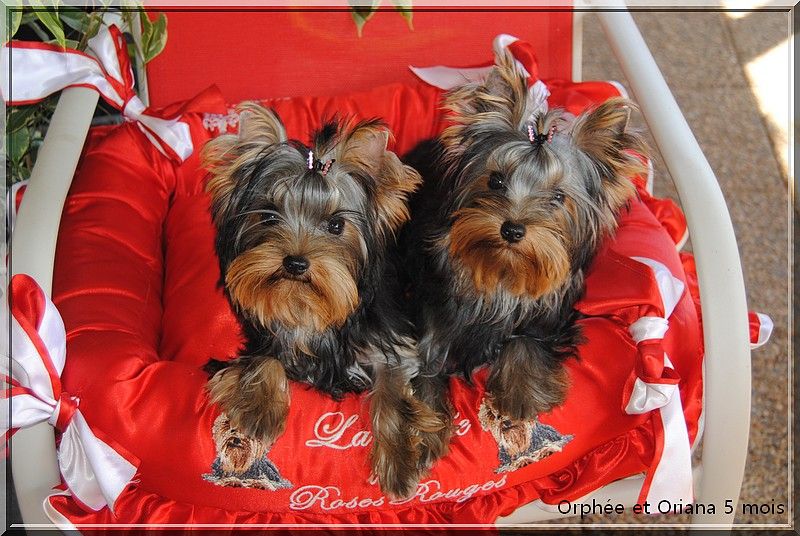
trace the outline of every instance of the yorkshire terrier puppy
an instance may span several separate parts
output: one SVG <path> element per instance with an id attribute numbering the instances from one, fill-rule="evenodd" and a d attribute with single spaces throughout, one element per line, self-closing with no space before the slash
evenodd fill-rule
<path id="1" fill-rule="evenodd" d="M 412 202 L 412 218 L 404 237 L 422 363 L 420 375 L 414 380 L 417 394 L 437 411 L 447 415 L 446 376 L 459 371 L 468 378 L 475 367 L 488 364 L 487 392 L 495 409 L 510 420 L 529 420 L 563 403 L 569 382 L 562 363 L 575 353 L 581 337 L 574 305 L 583 292 L 584 272 L 602 239 L 616 228 L 618 214 L 635 192 L 630 177 L 644 170 L 641 161 L 633 153 L 646 154 L 642 139 L 628 128 L 631 104 L 621 99 L 611 100 L 576 118 L 561 110 L 540 110 L 512 56 L 505 54 L 482 83 L 466 84 L 445 96 L 451 123 L 438 140 L 419 146 L 407 161 L 423 173 L 424 184 Z"/>
<path id="2" fill-rule="evenodd" d="M 418 370 L 418 357 L 411 327 L 398 306 L 396 267 L 389 257 L 395 249 L 395 234 L 408 217 L 407 196 L 419 186 L 420 176 L 386 149 L 389 133 L 379 121 L 347 122 L 332 120 L 315 132 L 310 147 L 288 139 L 283 124 L 273 112 L 251 102 L 240 107 L 239 135 L 223 135 L 206 144 L 203 160 L 211 176 L 207 189 L 212 197 L 211 211 L 217 231 L 216 247 L 225 291 L 241 323 L 246 342 L 237 359 L 208 364 L 213 375 L 208 384 L 211 400 L 219 404 L 236 430 L 270 444 L 283 432 L 289 405 L 288 380 L 305 382 L 337 399 L 348 393 L 369 390 L 373 437 L 372 469 L 385 493 L 403 498 L 417 489 L 420 443 L 437 436 L 444 424 L 413 395 L 409 379 Z"/>

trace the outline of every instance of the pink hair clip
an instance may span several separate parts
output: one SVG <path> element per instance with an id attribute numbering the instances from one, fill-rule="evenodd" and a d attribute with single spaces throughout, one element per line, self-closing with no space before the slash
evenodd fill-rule
<path id="1" fill-rule="evenodd" d="M 533 125 L 529 124 L 528 126 L 527 124 L 528 135 L 530 142 L 533 143 L 536 141 L 536 134 Z"/>
<path id="2" fill-rule="evenodd" d="M 547 134 L 543 133 L 537 133 L 532 124 L 527 125 L 528 136 L 531 143 L 541 146 L 546 142 L 548 143 L 552 142 L 553 137 L 556 131 L 556 125 L 552 125 Z"/>
<path id="3" fill-rule="evenodd" d="M 309 151 L 307 161 L 308 169 L 319 172 L 323 177 L 326 176 L 335 160 L 334 158 L 323 163 L 320 159 L 315 159 L 312 151 Z"/>
<path id="4" fill-rule="evenodd" d="M 320 172 L 323 177 L 326 176 L 335 160 L 328 160 L 328 161 L 324 163 L 321 167 Z"/>

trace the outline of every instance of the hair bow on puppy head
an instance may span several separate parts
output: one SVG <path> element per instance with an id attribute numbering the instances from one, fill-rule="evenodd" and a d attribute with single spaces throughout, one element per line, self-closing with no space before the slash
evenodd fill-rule
<path id="1" fill-rule="evenodd" d="M 538 133 L 533 125 L 529 124 L 527 127 L 529 139 L 532 144 L 539 146 L 543 145 L 545 143 L 551 143 L 556 130 L 556 126 L 552 126 L 547 133 Z"/>
<path id="2" fill-rule="evenodd" d="M 332 165 L 336 160 L 334 159 L 328 160 L 323 162 L 319 159 L 314 159 L 313 151 L 309 151 L 307 160 L 308 168 L 309 169 L 320 173 L 323 177 L 327 175 Z"/>

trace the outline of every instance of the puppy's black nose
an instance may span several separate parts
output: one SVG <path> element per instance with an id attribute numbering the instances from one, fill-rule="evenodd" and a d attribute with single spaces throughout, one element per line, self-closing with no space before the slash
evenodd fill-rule
<path id="1" fill-rule="evenodd" d="M 309 267 L 309 261 L 305 257 L 295 256 L 286 256 L 283 260 L 283 265 L 286 271 L 293 275 L 300 275 L 307 271 Z"/>
<path id="2" fill-rule="evenodd" d="M 229 441 L 229 445 L 233 447 L 239 447 L 243 444 L 242 443 L 241 439 L 237 437 L 232 437 Z"/>
<path id="3" fill-rule="evenodd" d="M 526 231 L 524 225 L 510 221 L 506 221 L 501 225 L 500 232 L 501 236 L 509 243 L 515 243 L 521 241 L 524 236 Z"/>

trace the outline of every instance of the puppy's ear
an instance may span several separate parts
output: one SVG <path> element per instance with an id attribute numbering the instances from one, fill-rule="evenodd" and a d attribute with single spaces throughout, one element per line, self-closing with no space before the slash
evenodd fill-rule
<path id="1" fill-rule="evenodd" d="M 387 129 L 377 121 L 359 123 L 345 137 L 341 147 L 340 159 L 345 164 L 363 170 L 374 179 L 374 195 L 379 229 L 384 236 L 395 233 L 409 218 L 408 198 L 420 185 L 421 177 L 414 169 L 403 164 L 394 152 L 387 150 L 390 135 Z"/>
<path id="2" fill-rule="evenodd" d="M 474 137 L 482 132 L 518 130 L 527 116 L 528 98 L 527 78 L 519 69 L 513 56 L 507 50 L 497 56 L 495 65 L 483 83 L 470 83 L 450 91 L 445 98 L 445 107 L 449 112 L 453 125 L 443 132 L 442 140 L 447 150 L 455 150 L 467 143 Z"/>
<path id="3" fill-rule="evenodd" d="M 211 174 L 206 189 L 212 196 L 212 214 L 216 223 L 219 224 L 224 220 L 231 197 L 236 185 L 236 171 L 246 162 L 255 158 L 267 147 L 285 142 L 287 138 L 283 124 L 274 112 L 254 102 L 246 102 L 238 105 L 239 117 L 239 134 L 226 134 L 211 140 L 205 145 L 201 154 L 202 166 Z"/>
<path id="4" fill-rule="evenodd" d="M 612 210 L 618 210 L 628 202 L 634 191 L 631 179 L 636 175 L 646 172 L 646 168 L 641 159 L 648 157 L 649 152 L 643 139 L 629 128 L 630 116 L 635 105 L 626 99 L 614 98 L 577 117 L 572 128 L 572 134 L 575 145 L 587 156 L 596 170 L 600 180 L 600 192 L 604 199 Z"/>
<path id="5" fill-rule="evenodd" d="M 287 141 L 287 137 L 284 125 L 278 117 L 273 111 L 262 106 L 255 102 L 249 101 L 240 104 L 237 108 L 239 112 L 239 126 L 238 139 L 244 143 L 257 143 L 269 145 L 278 144 Z"/>
<path id="6" fill-rule="evenodd" d="M 206 185 L 206 191 L 210 194 L 212 199 L 211 210 L 214 221 L 218 226 L 224 219 L 224 214 L 228 206 L 235 186 L 234 167 L 233 163 L 242 156 L 242 146 L 236 134 L 226 134 L 213 139 L 206 143 L 202 150 L 201 157 L 202 166 L 209 172 L 209 179 Z"/>

